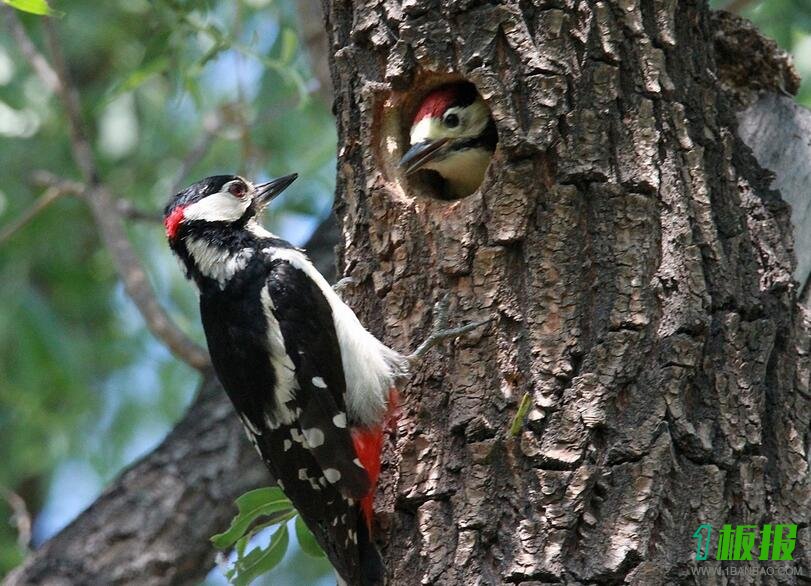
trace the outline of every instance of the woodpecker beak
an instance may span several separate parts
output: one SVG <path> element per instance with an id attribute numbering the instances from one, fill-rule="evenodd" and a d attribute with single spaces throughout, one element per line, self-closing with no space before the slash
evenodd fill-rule
<path id="1" fill-rule="evenodd" d="M 266 183 L 260 184 L 255 186 L 255 194 L 253 198 L 253 203 L 257 208 L 262 209 L 291 184 L 299 176 L 295 173 L 274 179 Z"/>
<path id="2" fill-rule="evenodd" d="M 449 138 L 444 137 L 434 140 L 426 140 L 413 145 L 400 160 L 399 167 L 404 170 L 406 174 L 410 174 L 418 170 L 445 150 L 444 148 L 448 142 Z"/>

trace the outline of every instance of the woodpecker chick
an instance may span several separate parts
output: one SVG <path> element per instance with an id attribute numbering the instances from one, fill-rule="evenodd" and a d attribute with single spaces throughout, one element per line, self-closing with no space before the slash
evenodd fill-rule
<path id="1" fill-rule="evenodd" d="M 199 289 L 201 317 L 214 369 L 240 417 L 247 434 L 282 489 L 296 507 L 345 584 L 373 586 L 384 584 L 385 568 L 371 539 L 372 503 L 380 467 L 383 434 L 397 411 L 397 388 L 407 375 L 408 359 L 379 341 L 361 325 L 353 311 L 342 301 L 302 251 L 264 229 L 256 218 L 270 201 L 296 179 L 294 174 L 257 185 L 239 176 L 221 175 L 206 178 L 174 196 L 165 211 L 165 224 L 169 245 Z"/>
<path id="2" fill-rule="evenodd" d="M 451 197 L 464 197 L 474 192 L 480 186 L 495 149 L 498 137 L 495 125 L 489 110 L 473 84 L 463 82 L 442 86 L 430 92 L 423 100 L 413 120 L 410 132 L 410 147 L 400 161 L 399 166 L 408 175 L 422 169 L 435 170 L 445 181 Z"/>

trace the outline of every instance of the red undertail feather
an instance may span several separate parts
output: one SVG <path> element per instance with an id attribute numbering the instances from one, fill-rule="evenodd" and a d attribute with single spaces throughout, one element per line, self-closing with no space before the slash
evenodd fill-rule
<path id="1" fill-rule="evenodd" d="M 399 395 L 395 388 L 391 388 L 389 396 L 388 407 L 383 424 L 368 428 L 352 428 L 352 436 L 357 457 L 368 473 L 370 482 L 370 489 L 368 494 L 361 499 L 360 506 L 370 531 L 373 517 L 373 503 L 381 467 L 381 456 L 384 433 L 394 427 L 399 413 Z"/>

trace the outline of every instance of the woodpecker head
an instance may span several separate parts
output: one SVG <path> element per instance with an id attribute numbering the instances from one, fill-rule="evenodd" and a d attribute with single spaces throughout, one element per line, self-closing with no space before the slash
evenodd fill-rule
<path id="1" fill-rule="evenodd" d="M 414 118 L 410 131 L 410 147 L 398 164 L 407 175 L 422 169 L 434 170 L 443 177 L 451 194 L 456 197 L 464 197 L 477 189 L 483 179 L 497 142 L 496 127 L 489 110 L 473 84 L 464 82 L 443 86 L 430 92 L 423 100 Z"/>
<path id="2" fill-rule="evenodd" d="M 201 277 L 219 278 L 228 260 L 244 251 L 258 239 L 276 238 L 257 223 L 256 218 L 273 198 L 283 191 L 298 177 L 296 173 L 256 185 L 241 177 L 234 175 L 221 175 L 211 176 L 193 184 L 173 197 L 164 212 L 164 223 L 170 246 L 183 262 L 189 275 L 199 282 Z"/>

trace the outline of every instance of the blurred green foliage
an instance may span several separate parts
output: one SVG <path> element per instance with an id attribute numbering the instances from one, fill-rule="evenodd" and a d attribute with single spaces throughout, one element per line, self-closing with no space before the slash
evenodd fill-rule
<path id="1" fill-rule="evenodd" d="M 114 193 L 142 210 L 160 213 L 174 189 L 213 173 L 239 172 L 256 179 L 295 171 L 302 175 L 270 213 L 270 228 L 300 242 L 329 210 L 334 184 L 335 129 L 328 106 L 314 94 L 318 86 L 297 43 L 296 2 L 259 0 L 179 0 L 53 1 L 50 6 L 65 13 L 54 22 L 82 107 L 102 180 Z M 22 496 L 34 517 L 68 488 L 50 482 L 60 462 L 82 462 L 83 470 L 91 470 L 99 487 L 133 458 L 154 446 L 180 416 L 195 391 L 197 375 L 168 354 L 146 331 L 139 314 L 123 292 L 85 206 L 80 200 L 66 196 L 55 202 L 0 247 L 0 485 Z M 70 179 L 80 178 L 70 154 L 68 129 L 60 103 L 37 78 L 9 34 L 0 34 L 0 167 L 4 170 L 0 193 L 0 228 L 22 215 L 43 192 L 31 179 L 40 168 Z M 183 329 L 202 342 L 196 297 L 169 254 L 160 222 L 132 221 L 128 230 L 161 300 Z M 6 503 L 0 499 L 0 575 L 19 562 L 23 553 Z M 17 13 L 38 47 L 48 56 L 41 17 Z"/>

